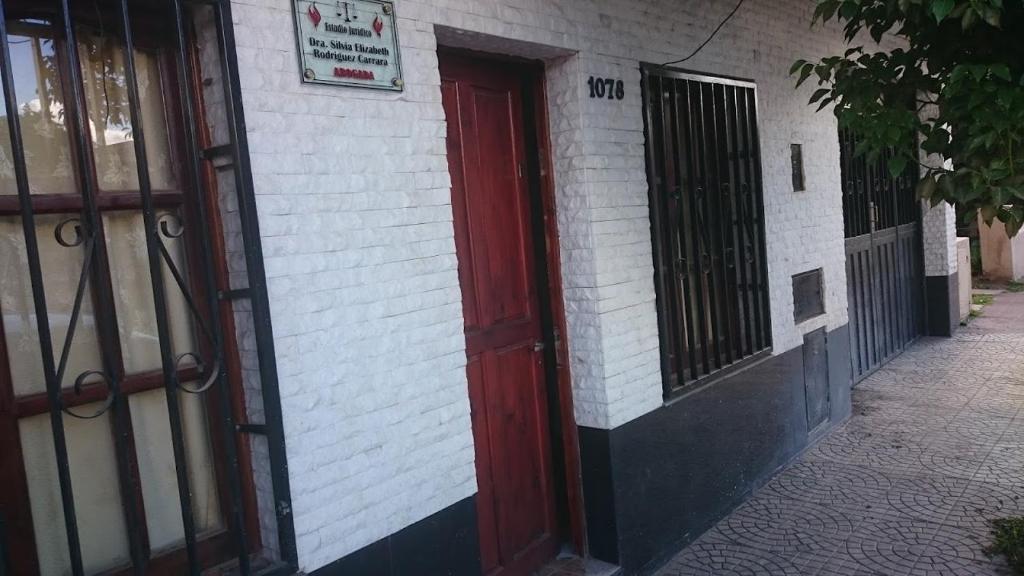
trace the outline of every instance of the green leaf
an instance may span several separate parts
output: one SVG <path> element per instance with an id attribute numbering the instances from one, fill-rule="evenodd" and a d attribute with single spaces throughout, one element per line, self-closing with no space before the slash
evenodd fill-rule
<path id="1" fill-rule="evenodd" d="M 1004 224 L 1007 234 L 1011 238 L 1017 235 L 1019 231 L 1024 223 L 1024 220 L 1017 218 L 1010 218 Z"/>
<path id="2" fill-rule="evenodd" d="M 916 189 L 918 199 L 928 199 L 932 197 L 936 188 L 936 182 L 932 175 L 929 174 L 922 178 L 919 182 Z"/>
<path id="3" fill-rule="evenodd" d="M 805 63 L 802 68 L 797 82 L 796 87 L 801 86 L 808 78 L 814 69 L 814 65 L 811 63 Z"/>
<path id="4" fill-rule="evenodd" d="M 839 10 L 840 17 L 845 20 L 850 20 L 857 14 L 858 8 L 857 4 L 852 1 L 848 0 L 843 2 Z"/>
<path id="5" fill-rule="evenodd" d="M 888 160 L 888 171 L 893 178 L 898 178 L 903 172 L 907 165 L 907 159 L 903 156 L 894 156 Z"/>
<path id="6" fill-rule="evenodd" d="M 941 195 L 945 197 L 950 197 L 953 195 L 954 191 L 953 181 L 949 174 L 942 174 L 937 180 L 938 190 L 942 193 Z"/>
<path id="7" fill-rule="evenodd" d="M 955 4 L 955 0 L 933 0 L 931 7 L 932 13 L 937 22 L 941 23 L 949 14 L 953 9 Z"/>
<path id="8" fill-rule="evenodd" d="M 831 90 L 828 88 L 822 88 L 815 91 L 810 98 L 808 103 L 812 104 L 816 102 L 828 94 Z"/>
<path id="9" fill-rule="evenodd" d="M 982 19 L 991 26 L 997 28 L 1001 27 L 1001 12 L 998 10 L 989 6 L 985 6 L 980 9 Z"/>
<path id="10" fill-rule="evenodd" d="M 992 74 L 997 77 L 1005 80 L 1008 82 L 1012 81 L 1011 73 L 1007 65 L 1003 64 L 993 65 L 990 69 Z"/>
<path id="11" fill-rule="evenodd" d="M 964 13 L 962 20 L 962 29 L 966 31 L 972 27 L 976 23 L 978 14 L 976 10 L 972 9 L 967 9 Z"/>
<path id="12" fill-rule="evenodd" d="M 997 209 L 992 206 L 987 205 L 980 207 L 980 213 L 983 220 L 986 224 L 990 226 L 996 217 L 997 213 Z"/>
<path id="13" fill-rule="evenodd" d="M 808 61 L 801 59 L 797 59 L 791 67 L 789 71 L 789 75 L 793 75 L 805 65 Z"/>

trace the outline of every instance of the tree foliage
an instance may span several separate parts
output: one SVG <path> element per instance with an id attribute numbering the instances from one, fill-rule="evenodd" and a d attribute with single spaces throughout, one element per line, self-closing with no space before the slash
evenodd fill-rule
<path id="1" fill-rule="evenodd" d="M 934 156 L 922 165 L 922 177 L 917 187 L 918 195 L 935 205 L 942 201 L 961 206 L 969 219 L 979 212 L 987 223 L 996 218 L 1004 223 L 1012 236 L 1024 225 L 1024 0 L 817 0 L 811 25 L 837 20 L 842 26 L 848 48 L 843 54 L 827 56 L 815 61 L 797 60 L 791 70 L 799 85 L 812 78 L 820 85 L 809 100 L 821 110 L 832 103 L 841 128 L 853 129 L 863 142 L 857 152 L 874 156 L 893 147 L 900 155 L 888 164 L 895 175 L 921 158 L 906 143 L 916 139 L 923 151 Z"/>

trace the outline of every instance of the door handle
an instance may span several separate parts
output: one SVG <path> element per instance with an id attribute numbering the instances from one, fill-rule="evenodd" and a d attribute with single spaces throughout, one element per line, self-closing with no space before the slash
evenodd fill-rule
<path id="1" fill-rule="evenodd" d="M 546 346 L 543 340 L 538 340 L 534 342 L 533 347 L 533 351 L 535 352 L 539 352 L 545 349 Z"/>

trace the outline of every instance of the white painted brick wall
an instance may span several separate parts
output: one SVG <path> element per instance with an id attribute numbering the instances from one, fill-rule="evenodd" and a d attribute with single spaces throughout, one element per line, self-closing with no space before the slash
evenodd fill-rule
<path id="1" fill-rule="evenodd" d="M 956 218 L 955 209 L 947 203 L 943 202 L 931 208 L 927 203 L 922 203 L 923 217 L 922 228 L 925 270 L 926 276 L 947 276 L 957 272 L 958 266 L 956 244 Z"/>
<path id="2" fill-rule="evenodd" d="M 661 382 L 647 203 L 639 62 L 663 62 L 689 53 L 730 10 L 733 2 L 590 0 L 396 0 L 406 90 L 400 94 L 300 84 L 289 0 L 243 0 L 233 3 L 238 54 L 273 318 L 301 568 L 311 571 L 476 492 L 465 370 L 465 359 L 436 52 L 439 34 L 446 42 L 546 59 L 548 98 L 576 418 L 581 425 L 611 428 L 661 406 Z M 811 86 L 795 93 L 787 73 L 793 59 L 842 50 L 837 33 L 808 28 L 812 1 L 751 0 L 687 68 L 756 80 L 758 90 L 774 347 L 777 353 L 799 345 L 806 330 L 846 324 L 845 277 L 837 135 L 834 117 L 805 106 Z M 796 327 L 792 322 L 791 274 L 823 267 L 828 315 Z M 623 101 L 589 100 L 585 81 L 591 75 L 623 78 L 627 94 Z M 807 192 L 791 192 L 789 143 L 804 144 Z"/>

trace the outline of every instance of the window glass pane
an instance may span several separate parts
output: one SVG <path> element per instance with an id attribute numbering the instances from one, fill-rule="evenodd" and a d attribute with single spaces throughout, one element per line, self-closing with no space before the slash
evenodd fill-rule
<path id="1" fill-rule="evenodd" d="M 150 543 L 152 550 L 166 549 L 181 544 L 184 538 L 178 496 L 178 489 L 165 391 L 161 389 L 133 395 L 129 399 Z M 202 395 L 183 393 L 179 397 L 196 532 L 201 533 L 222 527 L 204 400 Z M 198 383 L 188 383 L 188 387 L 195 388 Z"/>
<path id="2" fill-rule="evenodd" d="M 6 346 L 15 395 L 45 392 L 45 378 L 42 365 L 34 303 L 22 225 L 20 217 L 0 217 L 0 304 Z M 55 358 L 58 363 L 67 332 L 84 258 L 83 246 L 66 247 L 56 242 L 55 233 L 60 223 L 76 215 L 37 215 L 35 219 L 37 227 L 36 232 Z M 87 286 L 63 381 L 65 387 L 71 386 L 78 375 L 84 371 L 103 369 L 91 294 Z M 75 239 L 75 221 L 63 227 L 64 241 L 70 243 Z"/>
<path id="3" fill-rule="evenodd" d="M 161 369 L 159 342 L 142 214 L 134 212 L 115 212 L 104 215 L 104 225 L 125 371 L 129 374 Z M 176 356 L 188 352 L 197 353 L 192 330 L 192 316 L 182 291 L 174 279 L 168 266 L 163 262 L 163 272 L 165 300 L 172 338 L 172 350 Z M 183 278 L 188 282 L 187 265 L 184 253 L 184 237 L 169 237 L 161 233 L 162 240 Z M 167 231 L 174 235 L 182 229 L 174 213 L 158 212 L 158 218 L 165 222 Z"/>
<path id="4" fill-rule="evenodd" d="M 39 194 L 76 193 L 74 175 L 64 116 L 63 100 L 54 43 L 46 26 L 40 22 L 17 21 L 7 23 L 10 29 L 8 42 L 11 58 L 11 63 L 31 193 Z M 0 107 L 0 196 L 17 194 L 13 157 L 5 107 Z"/>
<path id="5" fill-rule="evenodd" d="M 83 31 L 80 36 L 79 51 L 98 181 L 101 190 L 113 191 L 139 189 L 129 104 L 127 82 L 122 45 L 116 38 Z M 134 50 L 141 107 L 140 113 L 145 133 L 147 157 L 152 187 L 157 190 L 176 188 L 167 124 L 165 123 L 163 92 L 157 59 L 151 53 Z"/>
<path id="6" fill-rule="evenodd" d="M 94 419 L 86 420 L 65 416 L 64 423 L 79 534 L 86 573 L 95 574 L 129 562 L 128 541 L 120 494 L 112 429 L 109 413 Z M 49 414 L 20 419 L 19 428 L 40 569 L 42 576 L 70 574 L 68 549 Z M 72 408 L 78 413 L 91 414 L 100 409 L 99 403 Z"/>

